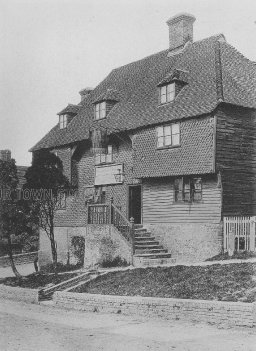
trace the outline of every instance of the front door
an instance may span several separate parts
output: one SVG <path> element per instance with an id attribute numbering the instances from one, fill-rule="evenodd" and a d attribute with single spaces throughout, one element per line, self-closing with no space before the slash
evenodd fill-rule
<path id="1" fill-rule="evenodd" d="M 134 223 L 136 224 L 140 224 L 141 222 L 141 186 L 139 185 L 135 185 L 137 186 L 129 186 L 129 220 L 132 216 L 134 219 Z"/>

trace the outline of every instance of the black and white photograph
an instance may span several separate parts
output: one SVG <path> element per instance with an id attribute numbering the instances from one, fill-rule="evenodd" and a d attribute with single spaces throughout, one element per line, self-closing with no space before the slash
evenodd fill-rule
<path id="1" fill-rule="evenodd" d="M 256 0 L 0 0 L 0 351 L 256 351 Z"/>

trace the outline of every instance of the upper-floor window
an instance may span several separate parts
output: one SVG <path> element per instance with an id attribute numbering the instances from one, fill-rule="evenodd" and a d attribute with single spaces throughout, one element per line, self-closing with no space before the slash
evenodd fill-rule
<path id="1" fill-rule="evenodd" d="M 97 103 L 95 106 L 95 118 L 96 120 L 101 119 L 106 117 L 106 103 L 104 100 L 103 102 Z"/>
<path id="2" fill-rule="evenodd" d="M 104 152 L 96 153 L 95 159 L 95 163 L 97 164 L 106 163 L 112 163 L 113 155 L 113 149 L 112 145 L 108 145 L 107 150 Z"/>
<path id="3" fill-rule="evenodd" d="M 60 129 L 63 129 L 67 127 L 67 124 L 68 120 L 67 115 L 60 115 L 59 117 L 59 121 Z"/>
<path id="4" fill-rule="evenodd" d="M 180 125 L 181 124 L 177 123 L 175 124 L 157 127 L 157 146 L 158 148 L 175 146 L 180 145 Z"/>
<path id="5" fill-rule="evenodd" d="M 173 101 L 175 97 L 175 83 L 171 83 L 160 87 L 160 100 L 161 104 Z"/>
<path id="6" fill-rule="evenodd" d="M 182 177 L 180 178 L 176 178 L 174 182 L 175 202 L 198 202 L 202 200 L 202 182 L 201 178 Z"/>
<path id="7" fill-rule="evenodd" d="M 57 196 L 57 200 L 56 207 L 57 210 L 64 209 L 66 209 L 66 193 L 60 191 Z"/>

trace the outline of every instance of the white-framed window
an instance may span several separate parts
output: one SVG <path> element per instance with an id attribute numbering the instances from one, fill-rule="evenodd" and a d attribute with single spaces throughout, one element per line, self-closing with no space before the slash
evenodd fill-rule
<path id="1" fill-rule="evenodd" d="M 60 115 L 59 117 L 59 121 L 60 129 L 63 129 L 67 127 L 67 122 L 68 120 L 67 115 Z"/>
<path id="2" fill-rule="evenodd" d="M 173 101 L 175 97 L 175 83 L 171 83 L 160 87 L 160 100 L 161 104 L 162 104 Z"/>
<path id="3" fill-rule="evenodd" d="M 175 202 L 200 202 L 202 199 L 202 179 L 200 178 L 186 177 L 179 177 L 181 178 L 176 178 L 174 182 Z"/>
<path id="4" fill-rule="evenodd" d="M 157 127 L 157 148 L 167 147 L 176 146 L 180 145 L 180 124 L 178 123 L 177 123 L 169 125 Z"/>
<path id="5" fill-rule="evenodd" d="M 112 163 L 113 157 L 113 149 L 112 145 L 108 145 L 107 148 L 106 152 L 96 153 L 95 160 L 95 164 L 110 163 Z"/>
<path id="6" fill-rule="evenodd" d="M 57 210 L 66 209 L 66 193 L 61 191 L 58 194 L 57 200 L 56 207 Z"/>
<path id="7" fill-rule="evenodd" d="M 95 118 L 96 120 L 101 119 L 106 117 L 106 102 L 104 101 L 100 103 L 97 103 L 95 106 Z"/>

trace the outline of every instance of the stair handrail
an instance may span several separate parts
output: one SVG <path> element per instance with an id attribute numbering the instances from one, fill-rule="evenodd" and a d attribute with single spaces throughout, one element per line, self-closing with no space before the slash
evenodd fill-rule
<path id="1" fill-rule="evenodd" d="M 132 248 L 132 253 L 134 253 L 134 218 L 131 217 L 130 222 L 123 214 L 113 203 L 113 198 L 111 198 L 111 214 L 110 216 L 111 222 L 118 230 L 127 241 L 131 244 Z"/>

